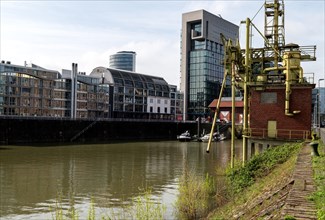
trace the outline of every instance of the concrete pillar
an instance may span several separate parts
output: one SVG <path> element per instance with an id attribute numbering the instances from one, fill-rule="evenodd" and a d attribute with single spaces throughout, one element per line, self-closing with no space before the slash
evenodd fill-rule
<path id="1" fill-rule="evenodd" d="M 255 144 L 253 141 L 251 144 L 251 148 L 250 146 L 251 150 L 251 154 L 250 155 L 251 157 L 255 155 Z"/>

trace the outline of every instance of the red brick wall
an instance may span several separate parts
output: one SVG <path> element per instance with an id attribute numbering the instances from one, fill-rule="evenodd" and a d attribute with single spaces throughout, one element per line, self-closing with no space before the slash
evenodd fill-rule
<path id="1" fill-rule="evenodd" d="M 306 130 L 310 131 L 311 127 L 312 97 L 312 87 L 292 87 L 292 92 L 290 98 L 290 112 L 296 110 L 300 110 L 300 113 L 291 117 L 285 115 L 285 87 L 281 88 L 277 88 L 267 89 L 264 91 L 251 91 L 250 108 L 250 126 L 252 129 L 256 128 L 263 129 L 267 129 L 268 120 L 277 121 L 277 129 L 302 130 Z M 277 103 L 273 104 L 262 104 L 260 99 L 262 92 L 277 92 Z"/>

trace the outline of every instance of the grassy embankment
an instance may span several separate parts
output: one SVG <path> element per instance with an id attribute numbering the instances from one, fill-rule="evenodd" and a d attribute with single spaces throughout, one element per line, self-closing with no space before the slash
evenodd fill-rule
<path id="1" fill-rule="evenodd" d="M 295 143 L 271 148 L 260 154 L 255 156 L 248 161 L 243 168 L 239 162 L 234 169 L 228 169 L 225 171 L 219 171 L 218 180 L 215 181 L 208 177 L 204 180 L 193 179 L 192 175 L 187 175 L 187 181 L 185 177 L 180 183 L 179 189 L 180 193 L 176 205 L 179 217 L 183 219 L 198 219 L 207 216 L 212 204 L 216 209 L 208 215 L 208 219 L 231 219 L 236 218 L 249 219 L 262 212 L 266 209 L 273 206 L 272 211 L 274 216 L 279 216 L 276 205 L 282 197 L 281 190 L 289 188 L 292 174 L 296 160 L 297 155 L 302 145 L 301 143 Z M 213 200 L 210 199 L 213 194 Z M 214 186 L 210 183 L 215 183 Z"/>

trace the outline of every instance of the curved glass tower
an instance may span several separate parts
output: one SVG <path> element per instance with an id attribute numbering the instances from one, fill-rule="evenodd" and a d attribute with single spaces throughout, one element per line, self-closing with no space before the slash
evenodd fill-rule
<path id="1" fill-rule="evenodd" d="M 119 51 L 121 52 L 117 52 L 117 53 L 110 56 L 110 63 L 109 67 L 112 68 L 117 69 L 130 71 L 134 72 L 136 71 L 135 69 L 136 53 L 132 51 Z"/>

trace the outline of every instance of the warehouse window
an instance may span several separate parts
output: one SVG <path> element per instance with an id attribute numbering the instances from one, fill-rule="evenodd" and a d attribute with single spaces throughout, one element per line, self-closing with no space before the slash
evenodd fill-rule
<path id="1" fill-rule="evenodd" d="M 277 103 L 277 93 L 273 92 L 264 92 L 262 93 L 261 94 L 261 101 L 259 101 L 263 104 L 273 104 Z"/>

